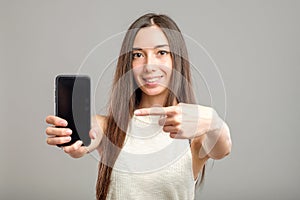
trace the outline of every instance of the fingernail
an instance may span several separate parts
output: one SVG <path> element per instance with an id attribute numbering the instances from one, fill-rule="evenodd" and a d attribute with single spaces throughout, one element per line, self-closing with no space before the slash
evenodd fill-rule
<path id="1" fill-rule="evenodd" d="M 63 126 L 67 126 L 67 122 L 63 120 L 62 119 L 59 123 Z"/>
<path id="2" fill-rule="evenodd" d="M 71 129 L 67 129 L 66 132 L 68 134 L 72 134 L 72 130 Z"/>
<path id="3" fill-rule="evenodd" d="M 135 110 L 134 112 L 135 116 L 136 114 L 140 114 L 142 113 L 138 110 Z"/>
<path id="4" fill-rule="evenodd" d="M 71 137 L 69 136 L 67 137 L 66 138 L 67 141 L 71 141 Z"/>
<path id="5" fill-rule="evenodd" d="M 159 121 L 159 125 L 162 126 L 165 124 L 166 120 L 164 119 L 160 119 Z"/>

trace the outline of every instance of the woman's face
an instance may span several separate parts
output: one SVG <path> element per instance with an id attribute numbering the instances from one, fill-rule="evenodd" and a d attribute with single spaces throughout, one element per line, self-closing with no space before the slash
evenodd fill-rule
<path id="1" fill-rule="evenodd" d="M 133 57 L 132 66 L 134 77 L 136 82 L 145 95 L 153 96 L 167 93 L 167 88 L 169 84 L 171 76 L 172 70 L 172 60 L 168 41 L 166 37 L 160 28 L 156 26 L 152 26 L 150 27 L 146 27 L 139 30 L 135 38 L 133 46 Z"/>

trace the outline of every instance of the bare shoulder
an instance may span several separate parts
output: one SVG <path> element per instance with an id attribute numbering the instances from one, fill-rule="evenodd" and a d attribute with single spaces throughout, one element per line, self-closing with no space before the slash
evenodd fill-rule
<path id="1" fill-rule="evenodd" d="M 101 115 L 97 115 L 99 114 L 95 115 L 96 119 L 100 121 L 98 122 L 102 121 L 100 122 L 105 122 L 107 120 L 107 116 Z"/>
<path id="2" fill-rule="evenodd" d="M 105 128 L 107 121 L 107 116 L 101 115 L 94 115 L 92 119 L 93 127 L 95 127 L 95 126 L 100 128 L 102 131 L 106 129 Z"/>

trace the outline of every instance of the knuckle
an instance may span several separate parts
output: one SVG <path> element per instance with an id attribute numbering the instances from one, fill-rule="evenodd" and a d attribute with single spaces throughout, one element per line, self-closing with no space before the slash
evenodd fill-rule
<path id="1" fill-rule="evenodd" d="M 176 125 L 175 128 L 178 133 L 181 129 L 181 125 Z"/>
<path id="2" fill-rule="evenodd" d="M 175 125 L 179 125 L 181 122 L 180 118 L 178 117 L 174 117 L 174 121 L 173 119 Z"/>
<path id="3" fill-rule="evenodd" d="M 72 149 L 73 151 L 77 151 L 79 148 L 80 147 L 76 144 L 77 145 L 74 145 Z"/>
<path id="4" fill-rule="evenodd" d="M 164 132 L 168 132 L 168 127 L 164 126 L 163 129 Z"/>
<path id="5" fill-rule="evenodd" d="M 51 143 L 50 138 L 47 138 L 46 141 L 46 142 L 49 146 Z"/>
<path id="6" fill-rule="evenodd" d="M 60 120 L 56 118 L 53 119 L 53 124 L 57 126 L 61 126 L 60 121 L 59 123 Z"/>
<path id="7" fill-rule="evenodd" d="M 65 153 L 70 154 L 72 154 L 74 151 L 72 146 L 66 146 L 68 147 L 64 147 L 64 149 Z"/>
<path id="8" fill-rule="evenodd" d="M 65 136 L 65 131 L 66 133 L 65 129 L 61 128 L 59 131 L 59 134 L 63 136 L 64 134 Z"/>
<path id="9" fill-rule="evenodd" d="M 71 145 L 70 150 L 72 152 L 74 152 L 78 150 L 79 148 L 78 144 L 77 143 L 73 143 L 75 144 Z"/>
<path id="10" fill-rule="evenodd" d="M 174 113 L 175 114 L 180 114 L 181 112 L 181 107 L 179 106 L 175 106 Z"/>
<path id="11" fill-rule="evenodd" d="M 51 127 L 47 127 L 45 131 L 47 135 L 48 133 L 48 135 L 51 134 L 52 130 L 52 128 Z"/>
<path id="12" fill-rule="evenodd" d="M 59 137 L 59 143 L 62 144 L 66 142 L 64 138 L 63 137 Z"/>
<path id="13" fill-rule="evenodd" d="M 46 123 L 50 123 L 51 116 L 47 116 L 45 119 Z"/>
<path id="14" fill-rule="evenodd" d="M 70 153 L 70 149 L 67 147 L 65 147 L 63 148 L 65 153 L 69 154 Z"/>
<path id="15" fill-rule="evenodd" d="M 66 153 L 70 154 L 74 152 L 74 147 L 70 146 L 72 147 L 70 147 L 66 150 L 69 151 Z"/>
<path id="16" fill-rule="evenodd" d="M 50 115 L 46 117 L 46 122 L 49 124 L 54 124 L 55 118 L 55 117 L 56 116 Z"/>
<path id="17" fill-rule="evenodd" d="M 181 112 L 181 106 L 176 106 L 176 109 L 175 110 L 177 114 L 180 114 Z"/>
<path id="18" fill-rule="evenodd" d="M 159 119 L 159 125 L 162 125 L 166 123 L 166 120 L 164 119 Z"/>

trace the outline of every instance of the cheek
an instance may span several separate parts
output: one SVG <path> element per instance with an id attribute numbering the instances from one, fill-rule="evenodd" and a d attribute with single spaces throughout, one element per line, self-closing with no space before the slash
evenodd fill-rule
<path id="1" fill-rule="evenodd" d="M 167 60 L 165 64 L 166 68 L 165 69 L 168 75 L 170 76 L 172 72 L 172 71 L 174 68 L 173 63 L 171 58 Z"/>
<path id="2" fill-rule="evenodd" d="M 172 60 L 170 60 L 167 65 L 166 70 L 165 68 L 167 75 L 167 81 L 169 85 L 170 83 L 170 82 L 172 75 L 174 67 L 172 63 Z"/>
<path id="3" fill-rule="evenodd" d="M 143 58 L 135 58 L 137 59 L 133 59 L 132 62 L 132 68 L 135 68 L 143 66 L 145 63 L 145 59 Z"/>
<path id="4" fill-rule="evenodd" d="M 137 68 L 140 64 L 138 62 L 134 61 L 132 61 L 132 69 Z"/>
<path id="5" fill-rule="evenodd" d="M 139 86 L 138 81 L 139 83 L 139 76 L 140 76 L 142 72 L 142 68 L 137 66 L 132 66 L 132 73 L 135 81 Z"/>
<path id="6" fill-rule="evenodd" d="M 173 60 L 171 56 L 169 58 L 169 62 L 172 69 L 173 67 Z"/>
<path id="7" fill-rule="evenodd" d="M 174 68 L 173 63 L 171 56 L 167 58 L 166 58 L 165 62 L 165 66 L 169 69 L 170 69 Z"/>

